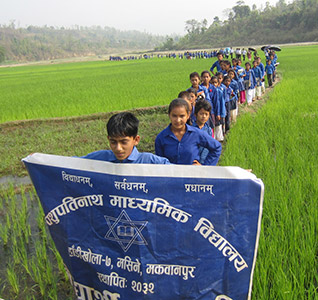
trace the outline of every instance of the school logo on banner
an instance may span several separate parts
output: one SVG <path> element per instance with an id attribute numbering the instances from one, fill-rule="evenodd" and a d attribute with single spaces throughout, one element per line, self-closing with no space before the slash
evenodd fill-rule
<path id="1" fill-rule="evenodd" d="M 250 299 L 261 221 L 263 194 L 263 183 L 252 174 L 237 167 L 215 167 L 201 166 L 114 164 L 106 162 L 69 157 L 40 154 L 34 154 L 23 159 L 41 201 L 44 210 L 46 222 L 56 246 L 62 257 L 79 300 L 105 299 L 110 300 L 125 299 L 158 299 L 162 300 L 193 299 L 225 300 Z"/>

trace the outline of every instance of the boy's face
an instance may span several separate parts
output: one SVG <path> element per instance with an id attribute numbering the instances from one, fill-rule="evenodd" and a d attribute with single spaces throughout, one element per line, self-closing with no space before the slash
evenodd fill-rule
<path id="1" fill-rule="evenodd" d="M 134 137 L 130 136 L 126 136 L 112 137 L 108 136 L 110 147 L 116 157 L 119 161 L 122 161 L 129 157 L 134 147 L 134 146 L 138 145 L 141 136 L 137 135 Z"/>
<path id="2" fill-rule="evenodd" d="M 210 115 L 210 112 L 205 110 L 202 107 L 196 115 L 196 121 L 197 125 L 201 126 L 205 124 L 208 120 Z"/>
<path id="3" fill-rule="evenodd" d="M 200 80 L 199 77 L 195 77 L 197 76 L 193 77 L 190 79 L 191 83 L 194 88 L 198 88 L 199 84 L 200 84 Z"/>

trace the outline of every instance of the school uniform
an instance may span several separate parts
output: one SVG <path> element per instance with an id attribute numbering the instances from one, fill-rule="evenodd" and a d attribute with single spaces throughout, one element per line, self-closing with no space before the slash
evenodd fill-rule
<path id="1" fill-rule="evenodd" d="M 261 74 L 261 87 L 263 94 L 265 91 L 265 79 L 264 81 L 265 69 L 264 65 L 261 61 L 260 64 L 257 66 L 260 68 L 262 76 Z"/>
<path id="2" fill-rule="evenodd" d="M 217 68 L 217 72 L 221 72 L 222 70 L 222 68 L 221 68 L 219 60 L 218 60 L 216 61 L 212 64 L 212 65 L 210 69 L 211 73 L 212 71 L 212 74 L 215 67 Z"/>
<path id="3" fill-rule="evenodd" d="M 136 147 L 134 147 L 131 153 L 125 160 L 121 161 L 118 160 L 114 154 L 112 150 L 101 150 L 90 153 L 85 156 L 83 156 L 80 158 L 98 160 L 116 163 L 123 163 L 144 164 L 170 164 L 169 160 L 166 158 L 155 155 L 151 153 L 145 152 L 141 153 L 138 151 Z"/>
<path id="4" fill-rule="evenodd" d="M 215 86 L 213 86 L 210 82 L 208 88 L 206 86 L 202 85 L 199 85 L 206 88 L 208 94 L 208 98 L 206 100 L 211 104 L 212 110 L 211 108 L 210 118 L 208 122 L 208 125 L 212 128 L 214 128 L 215 124 L 215 115 L 217 103 L 216 104 L 217 95 L 216 97 L 217 92 Z"/>
<path id="5" fill-rule="evenodd" d="M 229 86 L 230 87 L 225 87 L 225 105 L 226 109 L 225 124 L 225 131 L 231 130 L 230 129 L 231 113 L 231 109 L 233 104 L 232 101 L 235 101 L 236 104 L 236 102 L 237 97 L 234 93 L 233 89 Z"/>
<path id="6" fill-rule="evenodd" d="M 208 149 L 209 152 L 205 160 L 204 165 L 216 165 L 219 159 L 221 152 L 222 147 L 220 143 L 207 134 L 206 132 L 192 126 L 186 125 L 186 131 L 180 142 L 171 130 L 171 124 L 158 134 L 155 141 L 155 153 L 160 156 L 168 158 L 171 163 L 178 164 L 192 165 L 195 160 L 200 161 L 200 154 L 199 150 L 201 146 Z"/>
<path id="7" fill-rule="evenodd" d="M 223 129 L 224 119 L 226 115 L 225 96 L 225 85 L 221 84 L 220 86 L 216 88 L 217 92 L 217 108 L 215 117 L 216 116 L 220 116 L 221 119 L 215 121 L 215 129 L 214 133 L 215 135 L 215 139 L 219 141 L 223 141 L 224 140 Z"/>
<path id="8" fill-rule="evenodd" d="M 255 67 L 252 68 L 252 69 L 255 75 L 256 81 L 256 87 L 255 85 L 256 95 L 257 97 L 261 97 L 261 83 L 262 73 L 261 69 L 257 66 Z"/>
<path id="9" fill-rule="evenodd" d="M 235 66 L 234 69 L 237 75 L 238 80 L 238 84 L 240 95 L 240 104 L 245 103 L 246 99 L 246 96 L 243 76 L 245 75 L 245 70 L 244 68 L 240 66 Z M 242 70 L 243 70 L 242 73 L 238 74 L 239 72 L 237 71 Z"/>
<path id="10" fill-rule="evenodd" d="M 200 156 L 200 161 L 199 159 L 200 164 L 204 164 L 206 158 L 209 152 L 209 150 L 208 149 L 201 146 L 200 146 L 199 150 Z M 204 131 L 208 133 L 208 135 L 213 136 L 212 128 L 206 123 L 204 124 L 202 128 L 198 128 L 200 127 L 198 126 L 195 121 L 192 125 L 194 127 Z"/>
<path id="11" fill-rule="evenodd" d="M 232 103 L 230 112 L 231 116 L 231 120 L 234 122 L 236 122 L 236 118 L 238 114 L 238 107 L 237 103 L 239 98 L 239 93 L 238 81 L 234 79 L 231 80 L 230 86 L 233 90 L 234 94 L 236 95 L 236 99 L 234 100 L 233 98 L 234 103 Z"/>
<path id="12" fill-rule="evenodd" d="M 253 98 L 255 94 L 256 78 L 254 73 L 252 69 L 248 70 L 250 71 L 246 71 L 245 81 L 246 87 L 245 85 L 246 91 L 246 95 L 247 103 L 250 104 L 252 103 L 253 99 Z"/>
<path id="13" fill-rule="evenodd" d="M 269 65 L 267 64 L 266 63 L 265 70 L 266 73 L 269 86 L 271 87 L 273 82 L 272 83 L 273 78 L 274 68 L 272 64 Z"/>

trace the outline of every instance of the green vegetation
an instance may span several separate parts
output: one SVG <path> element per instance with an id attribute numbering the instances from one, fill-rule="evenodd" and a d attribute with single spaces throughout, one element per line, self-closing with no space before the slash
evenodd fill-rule
<path id="1" fill-rule="evenodd" d="M 131 51 L 152 49 L 159 44 L 164 41 L 164 37 L 136 31 L 123 31 L 108 27 L 101 28 L 100 26 L 87 27 L 79 26 L 74 26 L 70 28 L 47 26 L 40 27 L 36 26 L 29 26 L 26 28 L 18 28 L 14 22 L 8 25 L 0 25 L 0 63 L 2 62 L 1 57 L 1 47 L 3 48 L 3 52 L 7 61 L 29 61 L 50 60 L 70 57 L 106 55 L 106 54 Z"/>
<path id="2" fill-rule="evenodd" d="M 171 47 L 175 49 L 188 49 L 226 47 L 248 45 L 281 44 L 286 43 L 309 42 L 318 42 L 318 0 L 295 0 L 287 4 L 285 0 L 279 0 L 275 6 L 270 6 L 269 2 L 266 2 L 265 6 L 258 9 L 255 5 L 251 8 L 242 1 L 238 1 L 235 6 L 228 10 L 228 18 L 222 22 L 217 15 L 209 27 L 206 26 L 206 19 L 201 22 L 194 19 L 186 21 L 187 34 Z"/>
<path id="3" fill-rule="evenodd" d="M 318 162 L 316 157 L 318 140 L 317 130 L 318 126 L 317 87 L 318 46 L 285 48 L 278 55 L 280 64 L 279 69 L 284 77 L 274 88 L 266 99 L 257 102 L 250 108 L 240 107 L 247 113 L 241 114 L 226 139 L 220 165 L 226 166 L 233 165 L 252 170 L 265 183 L 265 195 L 261 234 L 256 269 L 254 275 L 252 299 L 270 300 L 275 299 L 317 299 L 318 291 L 318 241 L 316 237 L 318 233 Z M 63 270 L 62 263 L 44 226 L 43 213 L 38 207 L 38 200 L 31 188 L 14 189 L 13 186 L 0 189 L 0 254 L 0 266 L 0 298 L 9 299 L 72 299 L 71 289 Z M 0 126 L 0 156 L 1 163 L 0 175 L 25 175 L 20 159 L 32 152 L 40 152 L 64 155 L 82 155 L 101 148 L 107 148 L 105 124 L 110 114 L 102 113 L 88 117 L 2 123 Z M 158 73 L 148 73 L 153 85 L 146 85 L 145 94 L 150 94 L 165 76 L 160 77 L 164 72 L 159 65 L 168 66 L 168 72 L 172 72 L 175 80 L 161 86 L 161 93 L 176 88 L 159 104 L 166 104 L 182 89 L 189 86 L 188 73 L 207 69 L 211 64 L 211 60 L 178 61 L 170 60 L 151 60 L 133 65 L 126 61 L 130 73 L 144 64 L 151 70 L 153 63 Z M 141 137 L 140 150 L 153 152 L 155 135 L 167 125 L 166 106 L 135 111 L 141 122 Z M 97 68 L 95 63 L 15 68 L 6 69 L 6 75 L 0 77 L 8 80 L 10 71 L 14 79 L 20 72 L 21 78 L 39 75 L 52 67 L 70 70 L 74 66 L 81 66 L 81 73 L 85 73 L 85 66 Z M 125 63 L 116 64 L 120 70 L 125 67 Z M 25 106 L 27 112 L 33 110 L 33 106 Z M 64 78 L 65 83 L 72 81 L 69 76 Z M 23 98 L 20 98 L 20 105 L 24 105 Z M 52 73 L 50 79 L 54 83 L 54 77 Z M 36 84 L 32 87 L 37 94 Z"/>
<path id="4" fill-rule="evenodd" d="M 74 299 L 72 288 L 68 280 L 61 258 L 56 249 L 52 240 L 48 234 L 44 219 L 44 214 L 34 190 L 30 189 L 26 190 L 22 187 L 18 193 L 11 184 L 9 188 L 0 190 L 0 263 L 1 267 L 0 272 L 0 298 L 9 299 L 62 299 L 69 300 Z"/>
<path id="5" fill-rule="evenodd" d="M 190 86 L 189 74 L 194 71 L 200 71 L 211 66 L 212 60 L 201 60 L 195 61 L 164 58 L 160 59 L 155 58 L 149 60 L 127 61 L 106 61 L 62 64 L 39 66 L 26 66 L 15 68 L 0 68 L 0 88 L 1 100 L 0 123 L 15 120 L 85 115 L 95 113 L 168 104 L 170 100 L 176 97 L 180 91 Z"/>
<path id="6" fill-rule="evenodd" d="M 318 112 L 317 101 L 318 87 L 315 83 L 318 79 L 316 70 L 318 66 L 318 46 L 313 47 L 299 47 L 291 48 L 279 55 L 280 69 L 283 73 L 284 78 L 275 88 L 266 104 L 255 114 L 246 114 L 240 118 L 228 137 L 221 165 L 238 165 L 244 168 L 252 168 L 254 173 L 263 180 L 265 187 L 265 196 L 261 235 L 258 256 L 254 278 L 253 299 L 317 299 L 318 291 L 318 275 L 317 271 L 318 263 L 318 241 L 316 237 L 318 232 L 318 163 L 316 153 L 318 138 L 317 132 L 318 124 Z"/>

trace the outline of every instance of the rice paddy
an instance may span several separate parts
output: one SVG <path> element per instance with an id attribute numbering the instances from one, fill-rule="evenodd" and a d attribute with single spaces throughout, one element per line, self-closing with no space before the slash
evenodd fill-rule
<path id="1" fill-rule="evenodd" d="M 257 111 L 241 115 L 227 137 L 220 165 L 226 166 L 230 165 L 252 170 L 265 183 L 265 197 L 259 251 L 254 275 L 252 299 L 270 300 L 275 299 L 318 299 L 318 170 L 317 154 L 318 134 L 318 82 L 318 46 L 285 47 L 278 55 L 280 64 L 279 69 L 281 79 Z M 166 104 L 182 90 L 189 86 L 188 74 L 193 71 L 201 71 L 210 67 L 213 60 L 156 60 L 129 62 L 95 62 L 42 66 L 34 66 L 0 69 L 0 80 L 1 102 L 1 122 L 17 120 L 80 115 Z M 15 186 L 2 186 L 0 193 L 0 299 L 73 299 L 73 293 L 64 271 L 62 262 L 44 225 L 43 214 L 33 188 Z M 41 152 L 65 155 L 81 155 L 107 146 L 105 135 L 106 114 L 95 118 L 84 120 L 70 119 L 59 123 L 48 120 L 20 123 L 0 124 L 0 154 L 2 165 L 0 175 L 25 175 L 19 160 L 32 152 Z M 168 122 L 164 109 L 140 112 L 141 128 L 140 151 L 153 151 L 153 141 L 155 136 Z"/>

